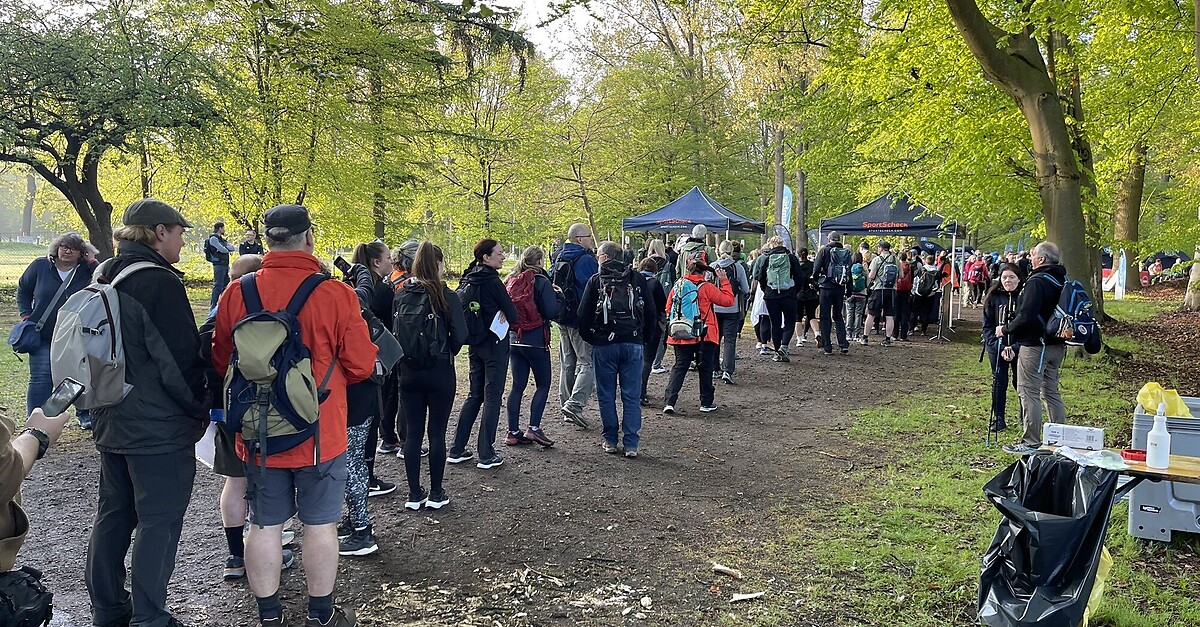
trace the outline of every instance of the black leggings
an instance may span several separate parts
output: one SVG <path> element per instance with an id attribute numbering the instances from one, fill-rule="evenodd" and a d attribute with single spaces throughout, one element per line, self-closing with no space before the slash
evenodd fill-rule
<path id="1" fill-rule="evenodd" d="M 789 296 L 776 299 L 765 299 L 765 303 L 769 313 L 771 341 L 775 349 L 788 346 L 794 333 L 794 328 L 798 304 L 796 298 Z"/>
<path id="2" fill-rule="evenodd" d="M 455 398 L 456 376 L 452 361 L 441 357 L 431 368 L 416 370 L 401 364 L 399 382 L 401 413 L 405 421 L 407 438 L 404 442 L 405 464 L 410 493 L 420 488 L 420 478 L 422 435 L 428 427 L 429 449 L 428 459 L 431 491 L 441 490 L 447 456 L 446 435 L 448 422 Z"/>
<path id="3" fill-rule="evenodd" d="M 531 400 L 528 425 L 532 427 L 540 427 L 551 385 L 551 360 L 549 350 L 543 347 L 520 346 L 513 345 L 509 357 L 512 376 L 512 383 L 507 400 L 507 419 L 509 431 L 520 431 L 520 412 L 524 393 L 527 387 L 531 372 L 535 383 L 535 390 Z"/>

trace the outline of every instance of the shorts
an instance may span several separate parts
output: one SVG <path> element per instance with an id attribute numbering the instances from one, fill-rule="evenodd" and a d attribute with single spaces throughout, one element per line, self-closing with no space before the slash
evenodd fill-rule
<path id="1" fill-rule="evenodd" d="M 888 317 L 895 315 L 895 289 L 876 289 L 869 295 L 867 306 L 867 310 L 870 315 L 877 318 L 881 316 Z"/>
<path id="2" fill-rule="evenodd" d="M 285 468 L 265 468 L 265 478 L 260 475 L 260 467 L 246 465 L 248 483 L 247 496 L 250 510 L 250 522 L 255 525 L 266 526 L 281 525 L 296 514 L 304 525 L 320 525 L 336 523 L 341 520 L 348 474 L 346 453 L 319 465 L 293 469 Z"/>
<path id="3" fill-rule="evenodd" d="M 244 463 L 237 455 L 235 445 L 236 436 L 228 431 L 224 423 L 218 422 L 215 437 L 215 449 L 213 470 L 216 474 L 227 477 L 245 477 Z"/>
<path id="4" fill-rule="evenodd" d="M 809 320 L 817 319 L 817 311 L 819 303 L 819 300 L 806 301 L 801 299 L 798 303 L 798 308 L 797 321 L 808 319 Z"/>

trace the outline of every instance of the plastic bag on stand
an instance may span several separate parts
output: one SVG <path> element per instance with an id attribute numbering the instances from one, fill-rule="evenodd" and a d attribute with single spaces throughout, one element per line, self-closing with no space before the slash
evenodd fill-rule
<path id="1" fill-rule="evenodd" d="M 1031 455 L 1023 458 L 1000 473 L 983 487 L 985 494 L 1004 517 L 984 557 L 978 599 L 978 617 L 982 624 L 995 627 L 1078 627 L 1082 621 L 1094 583 L 1107 530 L 1107 520 L 1114 501 L 1118 473 L 1095 467 L 1082 467 L 1065 457 L 1050 455 Z"/>

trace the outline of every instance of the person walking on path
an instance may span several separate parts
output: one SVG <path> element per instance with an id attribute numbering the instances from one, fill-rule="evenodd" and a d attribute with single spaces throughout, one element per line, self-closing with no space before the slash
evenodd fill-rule
<path id="1" fill-rule="evenodd" d="M 1066 409 L 1059 390 L 1060 369 L 1066 354 L 1065 340 L 1056 336 L 1047 336 L 1044 322 L 1050 320 L 1059 299 L 1066 276 L 1066 269 L 1062 266 L 1059 248 L 1053 242 L 1045 241 L 1035 246 L 1029 256 L 1032 268 L 1018 299 L 1016 315 L 1009 323 L 995 326 L 994 335 L 999 338 L 1009 335 L 1019 347 L 1016 364 L 1018 393 L 1020 400 L 1024 431 L 1020 441 L 1003 449 L 1012 454 L 1024 455 L 1036 452 L 1040 446 L 1043 418 L 1043 402 L 1051 423 L 1064 423 L 1066 418 Z"/>
<path id="2" fill-rule="evenodd" d="M 522 322 L 510 326 L 509 336 L 512 385 L 507 400 L 507 415 L 508 431 L 505 442 L 508 446 L 533 442 L 545 447 L 553 446 L 554 442 L 543 430 L 541 424 L 551 385 L 550 322 L 561 314 L 563 295 L 554 286 L 544 268 L 545 254 L 539 246 L 530 246 L 523 251 L 522 256 L 506 279 L 506 288 Z M 524 433 L 520 429 L 521 406 L 531 373 L 534 379 L 535 389 L 529 407 L 528 429 Z"/>
<path id="3" fill-rule="evenodd" d="M 646 279 L 647 289 L 644 295 L 647 299 L 653 299 L 656 322 L 644 339 L 644 356 L 643 360 L 641 402 L 642 406 L 650 406 L 648 388 L 649 378 L 654 369 L 654 361 L 656 353 L 661 360 L 660 348 L 665 345 L 666 311 L 666 292 L 662 284 L 656 275 L 658 268 L 653 257 L 643 260 L 639 268 L 640 272 Z"/>
<path id="4" fill-rule="evenodd" d="M 439 509 L 451 501 L 442 484 L 447 458 L 446 438 L 448 422 L 455 398 L 457 382 L 454 359 L 466 342 L 468 331 L 461 302 L 457 294 L 446 286 L 443 280 L 445 265 L 442 250 L 427 240 L 419 244 L 412 266 L 411 278 L 395 296 L 395 321 L 393 329 L 398 339 L 419 336 L 425 329 L 430 332 L 424 355 L 407 355 L 399 364 L 400 416 L 407 422 L 404 458 L 409 494 L 404 506 L 409 510 Z M 422 440 L 427 431 L 429 446 L 428 458 L 430 489 L 427 493 L 420 484 Z"/>
<path id="5" fill-rule="evenodd" d="M 899 256 L 899 275 L 895 284 L 895 323 L 896 341 L 909 342 L 911 298 L 911 293 L 913 282 L 913 274 L 908 251 L 902 251 Z"/>
<path id="6" fill-rule="evenodd" d="M 500 411 L 509 363 L 509 337 L 507 332 L 499 338 L 490 328 L 497 315 L 502 315 L 510 327 L 521 324 L 519 316 L 498 273 L 505 259 L 504 249 L 495 239 L 482 239 L 474 247 L 474 259 L 465 272 L 458 291 L 460 299 L 465 307 L 464 316 L 476 317 L 477 325 L 468 338 L 469 352 L 469 392 L 461 408 L 448 461 L 455 464 L 471 460 L 473 453 L 466 448 L 472 430 L 482 408 L 482 416 L 477 437 L 478 468 L 487 469 L 503 464 L 503 459 L 494 450 Z M 466 318 L 470 329 L 471 320 Z"/>
<path id="7" fill-rule="evenodd" d="M 852 263 L 850 271 L 850 279 L 847 285 L 846 307 L 845 314 L 848 338 L 851 341 L 863 342 L 863 335 L 868 294 L 867 270 L 863 265 L 863 256 L 861 252 L 854 252 L 852 258 Z"/>
<path id="8" fill-rule="evenodd" d="M 247 295 L 252 299 L 256 290 L 263 311 L 282 311 L 302 287 L 318 281 L 297 315 L 302 343 L 310 353 L 312 377 L 328 381 L 321 388 L 328 394 L 319 405 L 316 435 L 289 449 L 261 457 L 250 452 L 239 434 L 237 452 L 253 471 L 249 473 L 251 525 L 246 542 L 246 566 L 250 587 L 255 596 L 261 624 L 270 627 L 286 625 L 279 596 L 282 524 L 296 514 L 304 525 L 303 565 L 308 586 L 308 619 L 305 624 L 310 627 L 351 627 L 354 623 L 353 614 L 333 605 L 339 548 L 336 526 L 341 518 L 346 488 L 347 466 L 347 386 L 365 379 L 375 371 L 377 349 L 373 344 L 355 292 L 342 282 L 318 279 L 324 276 L 319 260 L 313 255 L 315 241 L 308 209 L 299 205 L 279 205 L 268 210 L 263 217 L 268 250 L 261 270 L 240 280 L 238 289 L 224 291 L 219 302 L 213 338 L 213 364 L 218 372 L 226 372 L 234 355 L 234 327 L 248 314 Z"/>
<path id="9" fill-rule="evenodd" d="M 706 273 L 713 270 L 700 260 L 694 257 L 689 259 L 685 276 L 675 282 L 667 299 L 668 324 L 673 326 L 676 320 L 692 323 L 692 329 L 699 332 L 695 337 L 682 339 L 671 336 L 667 341 L 674 348 L 675 360 L 665 393 L 664 414 L 674 414 L 680 391 L 691 363 L 699 358 L 700 412 L 711 412 L 716 410 L 713 374 L 716 364 L 717 350 L 719 343 L 718 324 L 713 306 L 732 306 L 735 300 L 729 281 L 724 271 L 716 270 L 715 274 L 717 285 L 705 280 Z M 683 320 L 691 317 L 694 307 L 695 320 Z"/>
<path id="10" fill-rule="evenodd" d="M 1016 314 L 1021 285 L 1019 268 L 1011 264 L 1003 264 L 1000 269 L 998 282 L 989 289 L 983 300 L 983 343 L 989 358 L 992 374 L 992 397 L 989 430 L 996 432 L 1007 430 L 1006 415 L 1007 387 L 1010 383 L 1017 390 L 1016 369 L 1017 348 L 1008 336 L 995 336 L 994 329 L 1009 323 Z"/>
<path id="11" fill-rule="evenodd" d="M 801 281 L 799 260 L 784 247 L 782 237 L 773 236 L 767 240 L 764 260 L 758 266 L 755 277 L 758 284 L 764 291 L 764 298 L 771 320 L 771 348 L 776 352 L 772 359 L 776 362 L 790 362 L 789 348 L 795 325 L 798 285 Z"/>
<path id="12" fill-rule="evenodd" d="M 849 343 L 846 337 L 846 330 L 844 314 L 844 300 L 852 258 L 850 252 L 845 249 L 837 232 L 831 232 L 828 236 L 828 244 L 819 250 L 814 265 L 814 276 L 818 282 L 820 309 L 819 313 L 820 325 L 821 347 L 824 355 L 832 355 L 831 327 L 836 327 L 838 344 L 843 355 L 849 353 Z"/>
<path id="13" fill-rule="evenodd" d="M 204 247 L 207 259 L 212 264 L 214 275 L 212 293 L 210 299 L 210 308 L 215 307 L 220 296 L 229 283 L 229 274 L 230 254 L 238 249 L 225 238 L 225 222 L 215 222 L 211 235 L 206 239 Z"/>
<path id="14" fill-rule="evenodd" d="M 819 321 L 817 313 L 819 302 L 819 292 L 813 274 L 814 265 L 810 257 L 808 249 L 803 248 L 798 251 L 800 274 L 800 280 L 797 287 L 797 293 L 798 307 L 795 326 L 796 341 L 795 345 L 798 349 L 806 343 L 808 334 L 811 330 L 814 343 L 819 345 Z"/>
<path id="15" fill-rule="evenodd" d="M 34 260 L 26 269 L 18 281 L 16 295 L 18 311 L 23 321 L 33 320 L 40 340 L 38 347 L 28 354 L 30 376 L 26 394 L 26 416 L 42 405 L 50 396 L 55 385 L 51 371 L 51 344 L 59 310 L 69 297 L 90 284 L 97 264 L 86 243 L 78 233 L 68 232 L 55 237 L 51 242 L 45 255 Z M 84 410 L 79 410 L 79 422 L 84 429 L 91 429 L 90 414 Z"/>
<path id="16" fill-rule="evenodd" d="M 880 241 L 877 246 L 877 253 L 871 260 L 868 273 L 868 280 L 871 286 L 871 291 L 868 299 L 867 314 L 861 343 L 865 346 L 868 342 L 869 330 L 875 327 L 876 321 L 882 316 L 885 322 L 885 337 L 881 345 L 887 347 L 892 345 L 895 337 L 896 293 L 895 287 L 900 275 L 899 261 L 891 249 L 890 242 Z"/>
<path id="17" fill-rule="evenodd" d="M 713 307 L 718 321 L 720 344 L 719 369 L 722 379 L 726 384 L 735 385 L 734 375 L 736 371 L 736 346 L 742 318 L 741 306 L 744 301 L 743 294 L 748 290 L 749 282 L 742 265 L 734 257 L 734 246 L 730 240 L 723 241 L 719 248 L 721 258 L 715 263 L 716 268 L 725 271 L 731 285 L 735 298 L 734 303 L 728 307 L 717 305 Z"/>
<path id="18" fill-rule="evenodd" d="M 644 277 L 623 260 L 621 248 L 615 242 L 605 241 L 599 247 L 600 270 L 587 284 L 582 294 L 578 312 L 580 334 L 592 346 L 598 405 L 602 426 L 602 445 L 605 453 L 619 453 L 623 445 L 625 458 L 633 458 L 638 455 L 641 423 L 641 376 L 643 364 L 645 339 L 657 323 L 654 299 L 646 297 L 647 285 Z M 622 409 L 619 421 L 616 405 L 619 386 Z M 622 436 L 619 444 L 617 436 Z"/>
<path id="19" fill-rule="evenodd" d="M 664 240 L 654 239 L 648 243 L 648 257 L 655 262 L 656 267 L 648 268 L 643 265 L 639 265 L 639 270 L 643 272 L 650 269 L 658 284 L 660 289 L 664 290 L 664 296 L 662 300 L 657 301 L 660 307 L 665 303 L 665 291 L 675 281 L 675 262 L 671 260 L 672 255 L 678 256 L 673 249 L 666 247 Z M 662 365 L 666 347 L 665 337 L 661 332 L 658 337 L 659 343 L 648 352 L 646 361 L 650 362 L 649 374 L 662 374 L 667 371 Z M 643 391 L 643 401 L 647 396 Z"/>
<path id="20" fill-rule="evenodd" d="M 553 262 L 551 273 L 552 280 L 563 294 L 564 302 L 562 313 L 557 321 L 560 335 L 560 359 L 559 398 L 563 419 L 585 429 L 590 426 L 583 413 L 594 386 L 594 377 L 592 368 L 591 347 L 581 338 L 578 328 L 577 313 L 581 295 L 589 279 L 598 272 L 598 262 L 594 253 L 595 239 L 588 226 L 580 222 L 570 226 L 567 232 L 567 241 Z"/>
<path id="21" fill-rule="evenodd" d="M 125 381 L 133 387 L 118 404 L 93 410 L 94 438 L 99 454 L 98 502 L 85 565 L 85 583 L 91 603 L 93 625 L 133 625 L 168 627 L 180 624 L 170 613 L 166 601 L 184 518 L 194 483 L 196 464 L 194 446 L 208 425 L 209 393 L 199 347 L 199 334 L 183 282 L 183 273 L 176 269 L 184 243 L 184 231 L 192 226 L 174 207 L 152 198 L 135 201 L 124 212 L 123 225 L 113 233 L 118 255 L 96 268 L 96 281 L 110 284 L 127 268 L 141 262 L 153 264 L 123 276 L 116 286 L 125 363 Z M 129 578 L 132 590 L 126 590 L 126 556 L 131 548 Z"/>

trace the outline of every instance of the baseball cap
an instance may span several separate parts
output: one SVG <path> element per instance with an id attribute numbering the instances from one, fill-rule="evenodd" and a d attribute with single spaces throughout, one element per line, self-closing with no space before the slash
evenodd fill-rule
<path id="1" fill-rule="evenodd" d="M 145 198 L 133 202 L 125 210 L 122 222 L 128 226 L 138 225 L 145 226 L 154 226 L 159 224 L 168 225 L 180 225 L 186 228 L 193 228 L 192 224 L 186 220 L 178 210 L 163 201 L 153 198 Z"/>
<path id="2" fill-rule="evenodd" d="M 885 240 L 881 240 L 877 245 L 878 247 L 883 249 L 886 250 L 890 250 L 891 248 L 891 244 Z"/>
<path id="3" fill-rule="evenodd" d="M 828 235 L 827 242 L 840 242 L 841 238 L 839 233 L 835 231 L 831 231 Z"/>
<path id="4" fill-rule="evenodd" d="M 289 236 L 301 234 L 313 227 L 310 219 L 308 209 L 301 205 L 283 204 L 268 209 L 264 215 L 264 229 L 268 230 L 282 228 L 287 230 Z"/>

